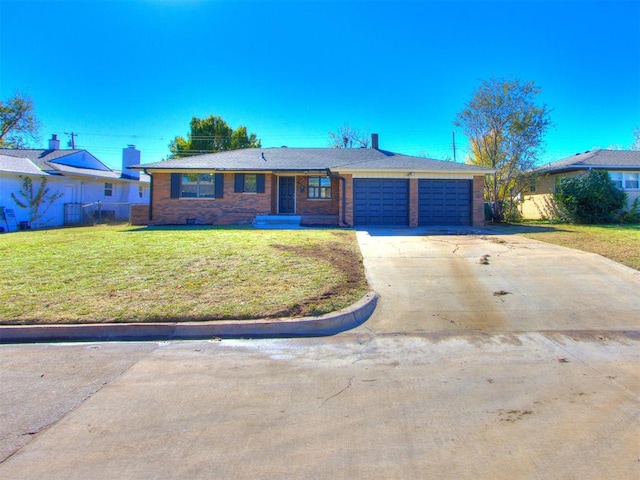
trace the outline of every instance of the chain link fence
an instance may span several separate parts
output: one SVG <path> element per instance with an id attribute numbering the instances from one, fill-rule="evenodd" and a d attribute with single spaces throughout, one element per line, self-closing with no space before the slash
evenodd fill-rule
<path id="1" fill-rule="evenodd" d="M 68 226 L 77 225 L 92 225 L 106 223 L 129 222 L 130 218 L 131 203 L 93 202 L 85 204 L 77 203 L 66 203 L 64 210 L 64 224 Z"/>

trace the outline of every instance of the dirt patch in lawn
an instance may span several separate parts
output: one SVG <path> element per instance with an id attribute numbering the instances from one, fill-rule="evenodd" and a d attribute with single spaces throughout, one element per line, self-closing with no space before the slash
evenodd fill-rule
<path id="1" fill-rule="evenodd" d="M 272 247 L 281 251 L 295 254 L 302 262 L 306 258 L 310 258 L 331 264 L 343 275 L 340 282 L 327 285 L 326 289 L 317 295 L 308 297 L 297 304 L 269 315 L 273 318 L 290 316 L 297 317 L 317 314 L 316 307 L 319 302 L 348 295 L 360 287 L 366 290 L 367 283 L 364 273 L 361 255 L 357 252 L 349 249 L 338 243 L 329 242 L 325 244 L 304 246 L 300 245 L 272 245 Z"/>

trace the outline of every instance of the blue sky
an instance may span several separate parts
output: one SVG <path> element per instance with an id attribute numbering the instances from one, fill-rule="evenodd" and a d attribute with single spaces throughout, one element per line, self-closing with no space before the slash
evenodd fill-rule
<path id="1" fill-rule="evenodd" d="M 640 1 L 596 1 L 294 1 L 58 1 L 0 0 L 0 98 L 7 99 L 17 91 L 31 96 L 42 124 L 42 148 L 53 132 L 66 142 L 65 132 L 77 132 L 77 147 L 86 149 L 114 168 L 120 165 L 121 149 L 133 143 L 142 151 L 142 163 L 158 161 L 168 154 L 167 145 L 175 135 L 186 135 L 191 116 L 221 115 L 233 128 L 244 124 L 261 139 L 263 146 L 328 147 L 330 132 L 345 124 L 380 135 L 380 148 L 408 154 L 443 158 L 452 157 L 452 122 L 481 82 L 492 77 L 532 80 L 543 89 L 538 101 L 551 107 L 554 126 L 547 135 L 543 163 L 597 147 L 630 146 L 634 127 L 640 127 Z M 466 138 L 457 130 L 458 161 L 468 151 Z"/>

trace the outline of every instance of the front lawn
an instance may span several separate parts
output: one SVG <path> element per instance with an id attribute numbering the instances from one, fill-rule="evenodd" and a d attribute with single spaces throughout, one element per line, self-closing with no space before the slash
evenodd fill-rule
<path id="1" fill-rule="evenodd" d="M 264 230 L 197 227 L 145 228 L 124 226 L 97 226 L 81 228 L 18 232 L 0 235 L 0 274 L 2 281 L 0 292 L 0 322 L 6 324 L 186 321 L 268 318 L 325 314 L 342 308 L 361 298 L 368 289 L 355 232 L 335 230 Z"/>
<path id="2" fill-rule="evenodd" d="M 598 254 L 640 271 L 640 225 L 582 225 L 560 224 L 524 224 L 516 226 L 518 235 L 549 243 L 564 246 Z"/>

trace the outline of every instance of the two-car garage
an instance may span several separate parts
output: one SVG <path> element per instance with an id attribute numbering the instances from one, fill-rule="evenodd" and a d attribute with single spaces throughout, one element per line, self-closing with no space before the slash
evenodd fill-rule
<path id="1" fill-rule="evenodd" d="M 409 225 L 410 193 L 411 184 L 408 179 L 389 179 L 354 178 L 353 183 L 354 209 L 354 222 L 356 226 L 369 225 Z M 418 226 L 438 225 L 455 226 L 466 226 L 471 225 L 472 217 L 472 181 L 465 179 L 417 179 L 417 188 Z M 416 182 L 412 182 L 415 188 Z"/>

